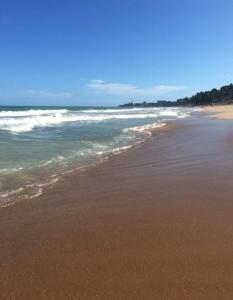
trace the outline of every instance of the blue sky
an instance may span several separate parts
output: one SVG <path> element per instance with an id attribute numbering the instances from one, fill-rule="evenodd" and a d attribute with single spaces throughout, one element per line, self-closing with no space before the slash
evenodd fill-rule
<path id="1" fill-rule="evenodd" d="M 116 0 L 36 0 L 0 0 L 0 104 L 23 105 L 116 105 L 132 99 L 141 100 L 175 99 L 179 97 L 188 96 L 200 90 L 209 89 L 233 82 L 233 0 Z"/>

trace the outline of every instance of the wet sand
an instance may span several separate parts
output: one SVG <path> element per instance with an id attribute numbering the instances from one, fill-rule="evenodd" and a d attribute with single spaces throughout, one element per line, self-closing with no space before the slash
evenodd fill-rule
<path id="1" fill-rule="evenodd" d="M 111 159 L 99 166 L 81 174 L 67 177 L 54 188 L 49 190 L 42 196 L 34 200 L 22 202 L 0 210 L 0 299 L 76 299 L 95 300 L 125 299 L 198 300 L 233 299 L 233 121 L 209 119 L 199 116 L 179 121 L 155 132 L 153 138 L 142 145 Z"/>

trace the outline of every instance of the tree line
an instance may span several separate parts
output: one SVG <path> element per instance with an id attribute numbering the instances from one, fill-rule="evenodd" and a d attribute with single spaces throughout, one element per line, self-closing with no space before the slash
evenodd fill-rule
<path id="1" fill-rule="evenodd" d="M 220 104 L 228 104 L 233 103 L 233 84 L 228 84 L 230 85 L 223 86 L 219 89 L 215 89 L 215 88 L 209 91 L 201 92 L 200 92 L 196 94 L 191 97 L 187 97 L 180 99 L 177 100 L 176 103 L 179 106 L 184 106 L 188 105 L 193 106 L 207 105 Z"/>
<path id="2" fill-rule="evenodd" d="M 222 86 L 219 90 L 215 88 L 211 90 L 202 92 L 199 92 L 192 96 L 179 99 L 175 101 L 170 101 L 162 100 L 155 102 L 146 102 L 146 101 L 138 103 L 133 101 L 119 106 L 122 107 L 163 107 L 186 106 L 200 106 L 204 105 L 225 104 L 233 104 L 233 84 L 229 84 L 229 85 Z"/>

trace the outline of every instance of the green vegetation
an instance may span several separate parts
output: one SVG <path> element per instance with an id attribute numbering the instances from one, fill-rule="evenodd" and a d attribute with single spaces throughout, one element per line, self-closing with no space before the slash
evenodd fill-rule
<path id="1" fill-rule="evenodd" d="M 182 106 L 186 105 L 197 106 L 203 105 L 224 104 L 228 104 L 233 103 L 233 84 L 232 84 L 221 87 L 218 91 L 218 89 L 213 89 L 209 91 L 204 92 L 200 92 L 193 96 L 189 98 L 187 97 L 182 99 L 178 99 L 176 102 L 177 105 Z"/>
<path id="2" fill-rule="evenodd" d="M 196 94 L 191 97 L 187 97 L 173 101 L 169 101 L 163 100 L 155 102 L 146 102 L 138 103 L 132 102 L 119 106 L 124 107 L 164 107 L 185 106 L 198 106 L 207 105 L 228 104 L 233 104 L 233 84 L 229 84 L 229 85 L 224 86 L 219 89 L 213 89 L 209 91 L 201 92 L 200 92 Z"/>

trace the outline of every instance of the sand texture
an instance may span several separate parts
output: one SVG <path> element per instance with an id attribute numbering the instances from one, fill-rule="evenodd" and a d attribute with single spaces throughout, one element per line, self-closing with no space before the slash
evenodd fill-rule
<path id="1" fill-rule="evenodd" d="M 0 299 L 70 299 L 99 300 L 123 299 L 194 300 L 233 300 L 233 143 L 233 122 L 196 117 L 179 121 L 174 125 L 156 132 L 153 138 L 142 145 L 109 160 L 101 165 L 81 174 L 69 176 L 37 199 L 22 202 L 0 210 Z"/>

